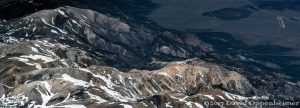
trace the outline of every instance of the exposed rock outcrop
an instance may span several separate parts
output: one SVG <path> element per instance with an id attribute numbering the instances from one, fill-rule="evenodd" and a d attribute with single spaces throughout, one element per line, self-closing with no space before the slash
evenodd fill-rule
<path id="1" fill-rule="evenodd" d="M 88 9 L 83 9 L 70 6 L 60 7 L 61 3 L 58 8 L 38 11 L 20 18 L 0 21 L 0 105 L 10 106 L 17 105 L 21 107 L 89 107 L 132 107 L 136 108 L 145 107 L 173 107 L 177 108 L 186 107 L 197 107 L 201 108 L 207 106 L 207 102 L 230 102 L 257 101 L 261 100 L 266 102 L 274 100 L 291 101 L 297 101 L 300 97 L 300 88 L 298 79 L 284 73 L 287 67 L 275 60 L 264 59 L 265 56 L 254 54 L 255 48 L 246 45 L 232 38 L 231 34 L 219 32 L 209 32 L 193 33 L 164 29 L 151 22 L 138 20 L 124 13 L 114 14 L 106 14 L 112 11 L 101 12 Z M 249 105 L 233 105 L 229 107 L 256 107 Z M 142 7 L 135 0 L 128 3 Z M 209 107 L 223 107 L 217 103 Z M 214 16 L 218 11 L 209 14 Z M 2 4 L 7 2 L 0 2 L 0 7 Z M 242 18 L 244 16 L 232 16 Z"/>

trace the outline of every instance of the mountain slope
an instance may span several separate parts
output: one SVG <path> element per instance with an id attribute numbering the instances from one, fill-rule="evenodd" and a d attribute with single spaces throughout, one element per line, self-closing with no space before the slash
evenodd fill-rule
<path id="1" fill-rule="evenodd" d="M 142 70 L 134 70 L 125 73 L 113 68 L 109 67 L 92 65 L 86 68 L 80 68 L 79 64 L 84 65 L 91 62 L 98 62 L 93 60 L 81 50 L 70 48 L 60 44 L 53 44 L 46 41 L 31 41 L 14 46 L 9 45 L 9 50 L 7 45 L 2 45 L 2 52 L 10 53 L 0 59 L 7 64 L 1 67 L 1 84 L 3 84 L 4 92 L 2 95 L 9 93 L 9 96 L 16 97 L 20 95 L 27 97 L 27 104 L 32 104 L 44 106 L 54 106 L 75 105 L 77 104 L 89 106 L 115 106 L 125 104 L 131 105 L 137 107 L 148 106 L 166 107 L 165 104 L 180 104 L 176 107 L 189 106 L 201 106 L 204 100 L 215 99 L 210 97 L 219 98 L 223 96 L 225 100 L 241 101 L 232 97 L 234 93 L 247 96 L 254 96 L 256 90 L 252 86 L 246 78 L 236 72 L 228 70 L 215 64 L 207 62 L 197 59 L 193 59 L 181 62 L 159 63 L 155 64 L 162 65 L 161 69 L 152 71 Z M 162 98 L 158 104 L 156 98 Z M 75 51 L 80 52 L 73 55 Z M 195 101 L 200 98 L 202 101 Z M 180 97 L 185 97 L 182 101 Z M 116 102 L 113 104 L 110 102 Z"/>
<path id="2" fill-rule="evenodd" d="M 284 65 L 260 57 L 253 53 L 254 48 L 246 45 L 232 38 L 230 34 L 219 32 L 212 32 L 190 33 L 182 31 L 169 30 L 161 27 L 152 22 L 145 21 L 142 23 L 129 15 L 118 16 L 101 13 L 96 11 L 68 6 L 39 11 L 21 18 L 0 21 L 0 94 L 2 103 L 12 105 L 16 103 L 22 106 L 30 106 L 41 107 L 50 106 L 81 107 L 155 107 L 204 107 L 206 101 L 230 101 L 235 102 L 255 100 L 270 101 L 274 100 L 293 101 L 299 100 L 300 86 L 296 79 L 280 73 L 284 70 Z M 242 105 L 239 107 L 246 107 L 249 105 Z M 219 104 L 212 107 L 221 107 Z M 238 107 L 238 104 L 231 107 Z"/>

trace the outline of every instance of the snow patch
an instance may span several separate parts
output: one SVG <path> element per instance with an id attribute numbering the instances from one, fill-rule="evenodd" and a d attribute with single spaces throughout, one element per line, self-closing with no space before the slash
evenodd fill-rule
<path id="1" fill-rule="evenodd" d="M 32 31 L 35 32 L 36 28 L 36 26 L 35 26 Z"/>
<path id="2" fill-rule="evenodd" d="M 8 36 L 1 36 L 2 40 L 4 40 L 5 43 L 19 43 L 20 41 L 20 40 L 14 37 Z M 12 35 L 10 34 L 9 34 L 7 35 Z"/>
<path id="3" fill-rule="evenodd" d="M 51 91 L 52 85 L 51 85 L 47 82 L 41 82 L 43 83 L 45 88 L 46 88 L 45 95 L 43 92 L 42 93 L 38 87 L 37 90 L 41 95 L 43 102 L 40 106 L 45 107 L 43 106 L 47 106 L 46 105 L 51 99 L 55 94 L 54 95 Z"/>
<path id="4" fill-rule="evenodd" d="M 104 76 L 92 73 L 90 70 L 84 68 L 80 68 L 78 69 L 92 74 L 94 77 L 99 78 L 105 82 L 107 87 L 111 89 L 113 89 L 113 86 L 117 86 L 112 82 L 110 82 L 112 81 Z M 110 76 L 109 76 L 110 78 L 112 77 Z"/>
<path id="5" fill-rule="evenodd" d="M 45 64 L 46 63 L 55 61 L 55 59 L 53 59 L 50 57 L 45 56 L 41 55 L 23 55 L 19 57 L 24 58 L 35 60 L 43 60 Z"/>
<path id="6" fill-rule="evenodd" d="M 94 73 L 91 73 L 92 72 L 88 69 L 84 68 L 79 68 L 79 70 L 83 71 L 88 72 L 92 74 Z"/>
<path id="7" fill-rule="evenodd" d="M 204 108 L 204 106 L 198 103 L 194 103 L 197 108 Z"/>
<path id="8" fill-rule="evenodd" d="M 80 27 L 82 26 L 76 21 L 72 19 L 71 21 Z"/>
<path id="9" fill-rule="evenodd" d="M 192 108 L 192 102 L 189 101 L 185 103 L 188 107 Z"/>
<path id="10" fill-rule="evenodd" d="M 124 107 L 122 108 L 134 108 L 130 105 L 126 104 L 119 104 Z"/>
<path id="11" fill-rule="evenodd" d="M 206 97 L 207 97 L 212 100 L 214 100 L 214 97 L 211 95 L 202 95 Z"/>
<path id="12" fill-rule="evenodd" d="M 260 100 L 267 100 L 270 98 L 267 96 L 263 96 L 257 97 L 259 96 L 246 97 L 238 95 L 233 94 L 226 92 L 224 92 L 224 95 L 230 99 L 233 100 L 250 100 L 251 99 L 258 100 L 262 99 Z"/>
<path id="13" fill-rule="evenodd" d="M 64 65 L 64 66 L 69 67 L 69 66 L 65 59 L 63 59 L 59 61 Z"/>
<path id="14" fill-rule="evenodd" d="M 178 98 L 174 96 L 170 96 L 171 98 L 176 99 L 177 99 L 182 102 L 188 102 L 186 101 L 184 100 L 189 96 L 187 96 L 183 98 Z"/>
<path id="15" fill-rule="evenodd" d="M 114 91 L 110 89 L 105 86 L 101 86 L 99 87 L 107 93 L 107 94 L 116 99 L 120 101 L 121 102 L 128 102 L 128 100 L 126 100 L 126 98 L 122 96 L 119 92 Z"/>
<path id="16" fill-rule="evenodd" d="M 42 17 L 42 22 L 47 25 L 51 27 L 55 28 L 61 32 L 61 33 L 66 34 L 67 34 L 67 32 L 61 29 L 50 24 L 44 19 Z"/>
<path id="17" fill-rule="evenodd" d="M 170 105 L 171 103 L 172 102 L 167 102 L 166 104 L 166 108 L 172 108 L 174 107 Z"/>
<path id="18" fill-rule="evenodd" d="M 159 72 L 158 74 L 168 77 L 172 79 L 172 78 L 168 73 L 164 72 Z"/>
<path id="19" fill-rule="evenodd" d="M 39 52 L 37 48 L 33 47 L 31 47 L 31 50 L 38 53 Z"/>
<path id="20" fill-rule="evenodd" d="M 33 44 L 37 47 L 41 47 L 41 46 L 37 44 Z"/>
<path id="21" fill-rule="evenodd" d="M 0 59 L 6 57 L 5 55 L 0 55 Z"/>
<path id="22" fill-rule="evenodd" d="M 87 19 L 87 17 L 83 15 L 80 16 L 85 17 L 83 18 Z"/>
<path id="23" fill-rule="evenodd" d="M 61 78 L 72 83 L 75 85 L 86 87 L 93 86 L 93 85 L 85 81 L 76 79 L 66 74 L 63 74 L 62 77 L 64 78 Z"/>
<path id="24" fill-rule="evenodd" d="M 59 33 L 55 30 L 51 29 L 51 32 L 57 34 Z"/>
<path id="25" fill-rule="evenodd" d="M 29 63 L 29 59 L 25 58 L 14 57 L 12 58 L 7 58 L 11 60 L 14 59 L 15 59 L 26 64 L 30 66 L 34 66 L 38 69 L 40 69 L 38 70 L 42 69 L 42 66 L 40 64 L 36 63 Z"/>
<path id="26" fill-rule="evenodd" d="M 108 101 L 104 99 L 99 96 L 92 94 L 88 92 L 85 92 L 91 97 L 89 98 L 94 99 L 98 101 L 97 103 L 103 103 Z"/>
<path id="27" fill-rule="evenodd" d="M 61 10 L 57 10 L 61 15 L 66 16 L 68 15 L 64 14 L 66 13 Z"/>
<path id="28" fill-rule="evenodd" d="M 217 95 L 217 97 L 221 98 L 222 100 L 226 100 L 222 97 L 224 96 Z"/>
<path id="29" fill-rule="evenodd" d="M 87 108 L 83 105 L 78 105 L 74 104 L 73 105 L 69 105 L 59 106 L 55 106 L 58 108 Z"/>
<path id="30" fill-rule="evenodd" d="M 24 62 L 25 63 L 29 61 L 30 60 L 26 58 L 22 58 L 14 57 L 13 58 L 9 58 L 7 59 L 11 60 L 15 59 L 21 62 Z"/>
<path id="31" fill-rule="evenodd" d="M 9 97 L 5 97 L 5 96 L 4 94 L 1 98 L 0 96 L 0 107 L 7 108 L 16 108 L 17 106 L 20 107 L 25 107 L 25 103 L 28 102 L 28 97 L 26 97 L 23 95 Z"/>

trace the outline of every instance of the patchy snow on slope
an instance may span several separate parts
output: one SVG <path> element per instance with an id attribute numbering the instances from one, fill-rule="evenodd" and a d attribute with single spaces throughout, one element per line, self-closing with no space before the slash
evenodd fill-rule
<path id="1" fill-rule="evenodd" d="M 50 31 L 53 33 L 57 34 L 59 33 L 55 30 L 51 29 Z"/>
<path id="2" fill-rule="evenodd" d="M 93 74 L 89 69 L 83 68 L 79 68 L 79 70 L 91 73 L 92 74 Z"/>
<path id="3" fill-rule="evenodd" d="M 66 12 L 62 12 L 64 11 L 58 9 L 57 11 L 62 15 L 64 16 L 68 16 L 64 13 Z"/>
<path id="4" fill-rule="evenodd" d="M 87 108 L 83 105 L 71 104 L 73 105 L 67 105 L 61 106 L 49 107 L 45 107 L 48 108 Z"/>
<path id="5" fill-rule="evenodd" d="M 263 96 L 257 97 L 259 96 L 246 97 L 238 95 L 232 94 L 227 92 L 223 92 L 225 96 L 232 100 L 248 100 L 252 99 L 257 100 L 267 100 L 270 98 L 267 96 Z"/>
<path id="6" fill-rule="evenodd" d="M 101 86 L 99 87 L 103 90 L 109 95 L 115 99 L 119 100 L 121 102 L 128 102 L 127 98 L 128 99 L 130 99 L 123 96 L 118 92 L 114 91 L 110 89 L 105 86 Z"/>
<path id="7" fill-rule="evenodd" d="M 6 57 L 5 55 L 0 55 L 0 59 Z"/>
<path id="8" fill-rule="evenodd" d="M 130 105 L 126 104 L 118 104 L 124 107 L 122 108 L 134 108 Z"/>
<path id="9" fill-rule="evenodd" d="M 37 48 L 33 47 L 31 47 L 31 50 L 38 53 L 39 52 Z"/>
<path id="10" fill-rule="evenodd" d="M 32 31 L 35 32 L 35 31 L 37 27 L 35 26 Z"/>
<path id="11" fill-rule="evenodd" d="M 222 99 L 222 100 L 226 100 L 222 97 L 224 96 L 219 95 L 215 95 L 218 97 Z"/>
<path id="12" fill-rule="evenodd" d="M 72 19 L 71 21 L 77 25 L 77 26 L 81 27 L 81 25 L 76 21 Z"/>
<path id="13" fill-rule="evenodd" d="M 14 37 L 8 36 L 0 36 L 0 39 L 1 37 L 5 44 L 6 43 L 19 43 L 20 41 L 21 40 Z M 12 34 L 7 34 L 10 35 Z"/>
<path id="14" fill-rule="evenodd" d="M 168 73 L 164 72 L 158 72 L 159 75 L 162 75 L 168 77 L 172 79 L 172 78 Z"/>
<path id="15" fill-rule="evenodd" d="M 33 44 L 37 47 L 41 47 L 41 46 L 37 44 Z"/>
<path id="16" fill-rule="evenodd" d="M 189 102 L 185 102 L 185 103 L 188 107 L 192 108 L 192 102 L 188 101 Z"/>
<path id="17" fill-rule="evenodd" d="M 69 66 L 65 59 L 63 59 L 59 61 L 64 65 L 64 66 L 69 67 Z"/>
<path id="18" fill-rule="evenodd" d="M 174 75 L 178 77 L 182 79 L 184 78 L 184 77 L 182 73 L 178 73 Z"/>
<path id="19" fill-rule="evenodd" d="M 91 97 L 89 98 L 99 101 L 96 103 L 103 103 L 108 101 L 104 99 L 99 96 L 92 94 L 89 92 L 85 92 Z"/>
<path id="20" fill-rule="evenodd" d="M 40 70 L 41 68 L 42 70 L 42 66 L 38 63 L 29 63 L 30 60 L 26 58 L 12 57 L 13 58 L 9 58 L 7 59 L 11 60 L 15 59 L 26 64 L 27 65 L 31 66 L 35 66 L 36 68 Z"/>
<path id="21" fill-rule="evenodd" d="M 197 108 L 204 108 L 204 106 L 198 103 L 194 103 L 194 104 L 196 107 Z"/>
<path id="22" fill-rule="evenodd" d="M 25 103 L 28 102 L 28 98 L 22 95 L 14 96 L 10 97 L 6 97 L 3 95 L 0 99 L 0 107 L 7 108 L 15 108 L 19 106 L 20 107 L 25 106 Z"/>
<path id="23" fill-rule="evenodd" d="M 92 74 L 94 77 L 99 78 L 105 82 L 107 87 L 111 89 L 113 89 L 113 86 L 117 86 L 112 82 L 110 82 L 112 81 L 104 76 L 97 74 L 92 73 L 89 69 L 84 68 L 80 68 L 78 69 Z M 110 78 L 112 77 L 110 76 L 109 76 Z"/>
<path id="24" fill-rule="evenodd" d="M 24 62 L 25 63 L 29 61 L 29 59 L 25 58 L 13 57 L 12 58 L 8 58 L 9 60 L 13 60 L 13 59 L 17 60 L 21 62 Z"/>
<path id="25" fill-rule="evenodd" d="M 166 104 L 166 108 L 172 108 L 174 107 L 170 105 L 171 103 L 172 102 L 167 102 Z"/>
<path id="26" fill-rule="evenodd" d="M 105 77 L 105 76 L 93 74 L 93 76 L 99 78 L 105 82 L 107 87 L 113 89 L 113 86 L 117 86 L 112 82 L 111 81 L 111 80 Z M 111 78 L 111 77 L 110 76 L 110 78 Z"/>
<path id="27" fill-rule="evenodd" d="M 211 95 L 202 95 L 206 97 L 207 97 L 212 100 L 214 100 L 214 97 Z"/>
<path id="28" fill-rule="evenodd" d="M 118 75 L 119 80 L 124 86 L 125 84 L 124 78 L 120 75 Z"/>
<path id="29" fill-rule="evenodd" d="M 41 55 L 35 55 L 29 54 L 31 55 L 23 55 L 19 57 L 24 58 L 35 60 L 43 60 L 45 64 L 46 63 L 55 61 L 55 59 L 53 59 L 50 57 L 45 56 Z"/>
<path id="30" fill-rule="evenodd" d="M 34 63 L 35 67 L 39 70 L 43 69 L 42 68 L 42 66 L 40 64 L 36 63 Z"/>
<path id="31" fill-rule="evenodd" d="M 185 98 L 180 98 L 173 96 L 169 96 L 174 99 L 178 99 L 178 101 L 184 102 L 188 102 L 184 99 L 188 98 L 188 96 L 183 97 Z"/>
<path id="32" fill-rule="evenodd" d="M 61 29 L 50 24 L 44 19 L 43 18 L 41 19 L 43 23 L 51 27 L 55 28 L 59 31 L 64 34 L 67 34 L 67 32 Z"/>
<path id="33" fill-rule="evenodd" d="M 66 74 L 63 74 L 62 76 L 63 78 L 62 79 L 70 82 L 74 84 L 75 85 L 86 87 L 93 86 L 93 85 L 85 81 L 76 79 Z"/>
<path id="34" fill-rule="evenodd" d="M 41 88 L 37 88 L 37 90 L 40 94 L 43 102 L 41 105 L 37 105 L 36 107 L 45 107 L 48 102 L 50 101 L 53 96 L 55 96 L 55 94 L 51 92 L 52 85 L 51 85 L 47 82 L 43 81 L 45 82 L 41 82 L 43 83 L 46 90 L 45 89 L 45 93 L 44 93 L 39 89 Z"/>

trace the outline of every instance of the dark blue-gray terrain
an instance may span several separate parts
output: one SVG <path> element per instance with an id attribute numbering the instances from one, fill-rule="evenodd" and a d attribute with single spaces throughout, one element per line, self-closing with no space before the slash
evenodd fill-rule
<path id="1" fill-rule="evenodd" d="M 241 108 L 255 107 L 270 108 L 298 108 L 300 99 L 300 35 L 300 18 L 300 2 L 295 0 L 165 0 L 0 0 L 0 107 L 24 107 L 35 108 L 44 107 L 123 108 L 167 108 L 171 107 L 178 108 L 201 108 L 205 107 L 214 108 L 224 107 Z M 290 102 L 285 105 L 270 105 L 273 101 Z M 222 104 L 227 102 L 236 103 L 248 103 L 230 105 Z M 266 102 L 254 104 L 248 102 Z"/>

